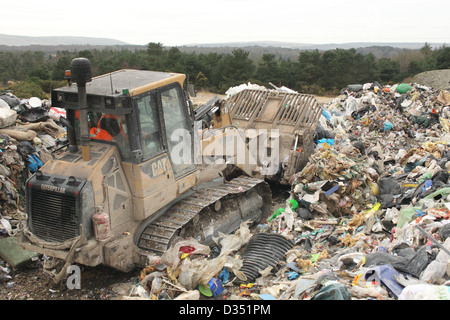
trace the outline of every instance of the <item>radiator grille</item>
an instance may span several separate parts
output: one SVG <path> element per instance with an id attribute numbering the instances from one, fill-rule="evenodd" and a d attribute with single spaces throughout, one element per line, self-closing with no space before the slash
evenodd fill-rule
<path id="1" fill-rule="evenodd" d="M 55 242 L 62 242 L 80 235 L 79 220 L 77 214 L 77 197 L 73 194 L 63 194 L 55 192 L 51 192 L 33 188 L 31 191 L 31 206 L 32 210 L 30 213 L 30 228 L 35 235 L 43 240 Z"/>

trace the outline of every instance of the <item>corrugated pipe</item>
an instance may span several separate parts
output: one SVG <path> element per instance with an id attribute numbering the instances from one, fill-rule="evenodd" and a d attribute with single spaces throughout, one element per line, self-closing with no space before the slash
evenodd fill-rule
<path id="1" fill-rule="evenodd" d="M 247 282 L 252 282 L 260 276 L 260 272 L 270 266 L 274 267 L 281 261 L 285 259 L 285 253 L 295 245 L 283 236 L 275 233 L 256 233 L 250 240 L 243 254 L 243 265 L 240 270 L 247 276 Z"/>

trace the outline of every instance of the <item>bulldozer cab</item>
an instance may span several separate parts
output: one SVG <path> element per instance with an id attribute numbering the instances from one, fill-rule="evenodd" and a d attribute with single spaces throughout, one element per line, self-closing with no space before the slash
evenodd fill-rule
<path id="1" fill-rule="evenodd" d="M 118 219 L 117 225 L 128 219 L 145 220 L 189 189 L 197 184 L 197 166 L 194 161 L 194 149 L 191 139 L 193 135 L 193 110 L 187 101 L 183 87 L 186 76 L 181 74 L 140 70 L 130 70 L 127 69 L 96 77 L 86 84 L 85 94 L 86 106 L 83 111 L 78 85 L 72 84 L 52 91 L 52 107 L 66 108 L 68 121 L 67 132 L 70 150 L 54 157 L 59 169 L 54 165 L 42 169 L 43 173 L 67 175 L 70 171 L 76 177 L 82 174 L 94 176 L 100 173 L 100 178 L 88 178 L 94 181 L 105 179 L 111 190 L 106 210 L 129 213 L 113 215 Z M 89 138 L 90 160 L 81 161 L 83 152 L 79 152 L 79 146 L 83 147 L 83 131 Z M 119 163 L 117 177 L 107 180 L 111 174 L 105 174 L 109 168 L 107 163 Z M 111 146 L 115 146 L 119 155 L 110 160 L 106 160 L 105 155 Z M 99 158 L 106 163 L 100 170 L 93 168 L 100 165 Z M 125 181 L 123 189 L 117 188 L 117 181 Z M 103 198 L 99 195 L 94 202 L 103 203 Z M 111 196 L 115 191 L 122 196 Z M 87 123 L 83 130 L 83 120 Z"/>
<path id="2" fill-rule="evenodd" d="M 192 111 L 187 104 L 182 86 L 185 79 L 185 75 L 159 72 L 136 70 L 121 70 L 113 73 L 95 78 L 86 85 L 87 101 L 87 117 L 90 139 L 96 142 L 117 145 L 122 161 L 136 163 L 143 163 L 164 153 L 168 153 L 175 176 L 181 176 L 195 169 L 193 165 L 193 149 L 189 141 L 193 128 L 191 115 Z M 80 145 L 80 120 L 78 108 L 77 91 L 76 85 L 70 85 L 66 87 L 54 90 L 52 94 L 52 106 L 66 108 L 69 122 L 72 126 L 68 128 L 69 143 L 75 146 Z"/>

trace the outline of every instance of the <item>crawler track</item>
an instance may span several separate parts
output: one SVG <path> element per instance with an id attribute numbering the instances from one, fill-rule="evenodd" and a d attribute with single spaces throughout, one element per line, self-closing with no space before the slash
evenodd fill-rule
<path id="1" fill-rule="evenodd" d="M 212 236 L 217 234 L 217 230 L 211 231 L 215 226 L 219 226 L 218 230 L 223 232 L 223 228 L 233 231 L 239 227 L 241 221 L 249 220 L 258 221 L 270 212 L 271 194 L 269 186 L 262 180 L 241 176 L 219 186 L 212 188 L 201 189 L 194 194 L 178 202 L 159 218 L 144 229 L 138 244 L 139 248 L 161 255 L 169 248 L 172 240 L 181 235 L 185 237 L 192 236 L 206 242 L 210 241 Z M 187 229 L 182 231 L 183 227 Z"/>

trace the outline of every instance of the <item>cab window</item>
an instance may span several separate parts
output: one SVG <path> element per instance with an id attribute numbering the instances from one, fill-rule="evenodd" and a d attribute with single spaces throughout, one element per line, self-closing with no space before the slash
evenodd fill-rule
<path id="1" fill-rule="evenodd" d="M 93 112 L 89 111 L 88 114 L 88 120 L 90 139 L 94 140 L 111 142 L 117 146 L 122 157 L 125 158 L 130 158 L 130 145 L 128 139 L 128 130 L 125 117 L 124 115 L 114 115 L 106 113 Z M 79 122 L 78 113 L 76 115 L 75 126 L 78 138 L 79 136 Z"/>
<path id="2" fill-rule="evenodd" d="M 161 132 L 160 127 L 158 114 L 157 107 L 157 101 L 155 93 L 152 93 L 139 98 L 138 97 L 137 103 L 139 111 L 139 117 L 141 133 L 141 141 L 144 157 L 147 160 L 151 155 L 161 151 L 163 149 L 160 132 Z"/>
<path id="3" fill-rule="evenodd" d="M 165 133 L 172 165 L 176 176 L 180 176 L 194 169 L 195 167 L 193 161 L 193 143 L 191 133 L 189 126 L 189 117 L 182 92 L 180 87 L 177 86 L 161 91 L 161 100 L 164 117 Z"/>

